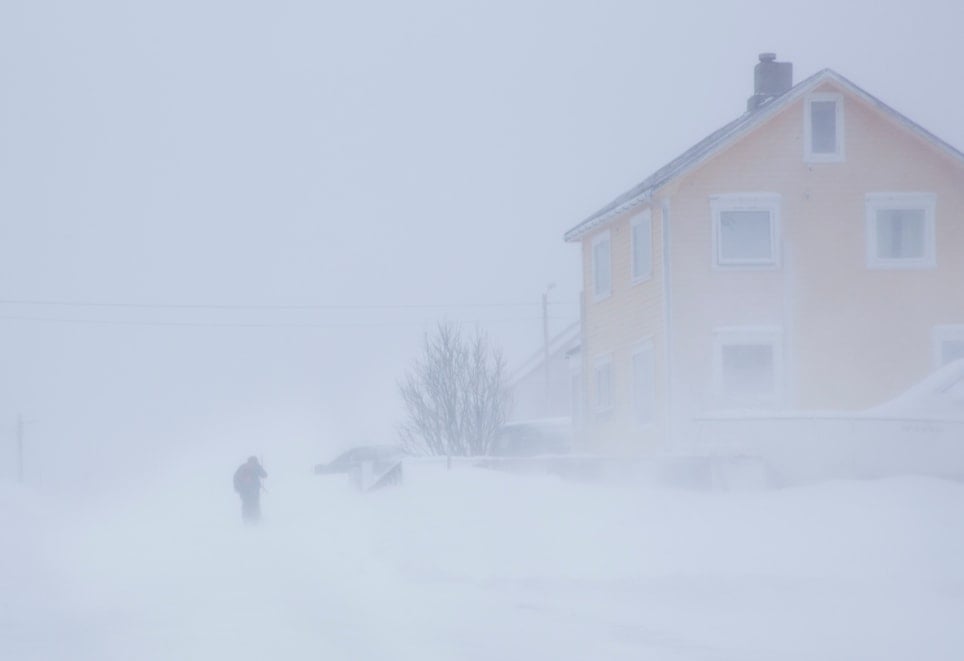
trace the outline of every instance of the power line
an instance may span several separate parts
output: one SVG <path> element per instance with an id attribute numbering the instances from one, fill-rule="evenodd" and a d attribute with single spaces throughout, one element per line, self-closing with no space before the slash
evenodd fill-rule
<path id="1" fill-rule="evenodd" d="M 465 303 L 409 303 L 387 304 L 264 304 L 260 303 L 246 304 L 200 303 L 158 303 L 91 301 L 74 301 L 50 299 L 0 299 L 0 305 L 42 306 L 48 307 L 154 309 L 217 310 L 386 310 L 409 309 L 462 309 L 485 308 L 519 308 L 540 306 L 541 302 Z M 553 302 L 554 305 L 577 305 L 573 302 Z"/>
<path id="2" fill-rule="evenodd" d="M 174 327 L 243 328 L 343 328 L 366 327 L 417 326 L 423 325 L 425 321 L 365 322 L 334 322 L 330 323 L 296 322 L 188 322 L 164 321 L 109 320 L 43 317 L 0 315 L 0 320 L 69 325 L 137 326 L 148 327 Z M 525 318 L 517 318 L 489 319 L 479 320 L 480 323 L 492 324 L 505 323 L 530 323 L 541 319 L 537 317 Z M 563 319 L 553 317 L 554 320 Z"/>

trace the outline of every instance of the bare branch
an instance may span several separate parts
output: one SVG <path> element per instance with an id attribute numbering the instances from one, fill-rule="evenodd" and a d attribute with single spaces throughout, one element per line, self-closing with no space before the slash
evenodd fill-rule
<path id="1" fill-rule="evenodd" d="M 462 456 L 487 454 L 504 422 L 509 406 L 508 390 L 505 380 L 505 365 L 501 352 L 491 347 L 487 336 L 477 329 L 472 338 L 466 339 L 458 327 L 448 324 L 439 324 L 434 334 L 425 338 L 423 354 L 399 384 L 399 390 L 408 417 L 398 430 L 404 446 L 412 452 L 439 455 L 444 454 Z"/>

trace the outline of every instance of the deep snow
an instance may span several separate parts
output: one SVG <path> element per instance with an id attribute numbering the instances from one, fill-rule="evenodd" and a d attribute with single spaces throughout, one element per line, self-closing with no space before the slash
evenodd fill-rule
<path id="1" fill-rule="evenodd" d="M 0 558 L 0 660 L 263 659 L 527 659 L 801 659 L 960 659 L 964 652 L 964 484 L 925 478 L 835 482 L 777 491 L 708 492 L 581 484 L 472 469 L 410 471 L 403 487 L 365 495 L 353 492 L 341 476 L 316 477 L 294 469 L 271 473 L 263 503 L 265 522 L 258 528 L 242 527 L 230 480 L 234 466 L 209 463 L 126 490 L 124 498 L 74 503 L 44 501 L 42 495 L 5 485 L 0 488 L 0 524 L 6 532 Z"/>

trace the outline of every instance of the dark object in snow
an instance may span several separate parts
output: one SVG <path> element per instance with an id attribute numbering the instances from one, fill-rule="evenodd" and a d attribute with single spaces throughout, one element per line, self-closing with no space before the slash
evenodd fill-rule
<path id="1" fill-rule="evenodd" d="M 503 425 L 490 451 L 490 456 L 513 457 L 527 457 L 545 455 L 558 455 L 567 454 L 571 451 L 573 440 L 573 429 L 571 421 L 567 417 L 514 422 Z"/>
<path id="2" fill-rule="evenodd" d="M 379 446 L 359 446 L 346 451 L 327 464 L 317 464 L 314 469 L 315 474 L 348 474 L 353 485 L 360 491 L 369 492 L 388 486 L 399 485 L 402 481 L 402 460 L 405 454 L 401 446 L 387 445 Z"/>
<path id="3" fill-rule="evenodd" d="M 395 445 L 374 445 L 370 446 L 358 446 L 344 452 L 328 463 L 317 464 L 314 468 L 315 474 L 350 474 L 359 466 L 364 463 L 371 463 L 377 466 L 385 464 L 393 464 L 401 460 L 404 454 L 402 447 Z"/>
<path id="4" fill-rule="evenodd" d="M 363 462 L 356 466 L 351 475 L 351 482 L 356 489 L 362 492 L 371 492 L 388 487 L 401 485 L 403 477 L 403 461 L 399 458 L 391 462 L 384 461 L 379 463 L 369 462 Z"/>
<path id="5" fill-rule="evenodd" d="M 252 456 L 235 471 L 233 479 L 234 490 L 239 494 L 242 502 L 242 520 L 247 523 L 255 523 L 260 520 L 260 495 L 262 488 L 261 480 L 267 477 L 266 472 L 256 457 Z"/>

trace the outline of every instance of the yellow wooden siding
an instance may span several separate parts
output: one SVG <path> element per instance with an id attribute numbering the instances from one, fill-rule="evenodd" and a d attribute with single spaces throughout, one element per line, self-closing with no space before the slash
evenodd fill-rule
<path id="1" fill-rule="evenodd" d="M 641 451 L 654 448 L 664 434 L 664 420 L 645 433 L 632 425 L 632 348 L 643 337 L 653 337 L 660 412 L 666 404 L 662 236 L 661 201 L 671 204 L 671 260 L 674 409 L 683 420 L 713 407 L 713 332 L 722 327 L 777 327 L 783 329 L 786 407 L 803 409 L 858 408 L 873 405 L 900 392 L 932 369 L 932 331 L 937 324 L 964 324 L 964 167 L 961 162 L 856 97 L 828 83 L 819 90 L 843 93 L 845 161 L 807 164 L 804 159 L 804 98 L 784 109 L 760 127 L 702 165 L 659 190 L 653 204 L 653 278 L 640 285 L 630 285 L 630 211 L 583 238 L 584 316 L 583 369 L 586 429 L 601 451 Z M 877 192 L 916 192 L 936 194 L 936 268 L 909 270 L 868 269 L 865 195 Z M 780 195 L 780 265 L 771 269 L 714 268 L 711 196 L 738 193 L 775 193 Z M 593 237 L 607 229 L 612 237 L 612 296 L 599 302 L 592 299 L 591 246 Z M 594 359 L 608 353 L 612 356 L 614 410 L 602 416 L 594 411 Z"/>
<path id="2" fill-rule="evenodd" d="M 939 323 L 964 323 L 964 169 L 961 164 L 851 95 L 844 97 L 845 162 L 806 164 L 803 158 L 803 101 L 794 104 L 721 155 L 679 181 L 673 196 L 673 322 L 677 332 L 676 366 L 685 382 L 699 385 L 692 392 L 690 412 L 697 412 L 713 404 L 708 398 L 712 364 L 712 330 L 722 326 L 780 326 L 784 329 L 788 406 L 795 408 L 860 408 L 890 398 L 931 369 L 931 330 Z M 927 192 L 936 194 L 937 269 L 885 270 L 867 268 L 864 195 L 875 192 Z M 713 269 L 710 195 L 746 192 L 780 193 L 781 264 L 779 268 L 767 271 Z"/>
<path id="3" fill-rule="evenodd" d="M 585 429 L 593 438 L 606 440 L 599 449 L 617 452 L 635 452 L 653 448 L 663 438 L 663 428 L 659 413 L 663 407 L 661 380 L 664 367 L 662 273 L 662 220 L 658 209 L 652 210 L 653 273 L 649 279 L 633 284 L 631 273 L 631 219 L 643 209 L 639 208 L 623 214 L 605 228 L 584 239 L 584 309 L 583 380 L 585 391 Z M 656 423 L 640 428 L 633 417 L 633 387 L 632 360 L 633 350 L 644 340 L 650 340 L 653 346 L 656 378 Z M 610 232 L 612 271 L 612 292 L 608 299 L 593 301 L 592 258 L 592 239 L 605 230 Z M 598 412 L 595 407 L 595 359 L 608 354 L 612 359 L 612 389 L 613 409 L 608 412 Z"/>

